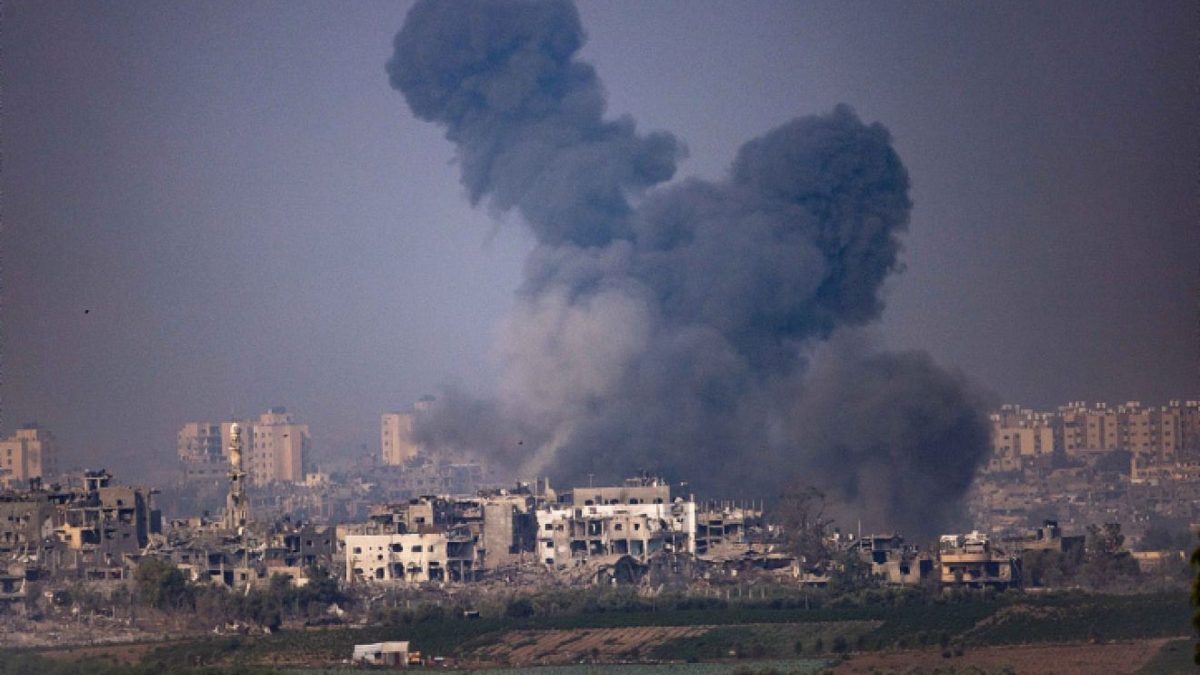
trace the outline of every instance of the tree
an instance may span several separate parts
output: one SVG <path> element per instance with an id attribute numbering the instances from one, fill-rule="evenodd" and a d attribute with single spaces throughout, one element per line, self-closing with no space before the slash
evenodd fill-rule
<path id="1" fill-rule="evenodd" d="M 1083 551 L 1079 546 L 1066 551 L 1050 550 L 1034 550 L 1025 552 L 1022 556 L 1022 575 L 1028 585 L 1036 587 L 1052 587 L 1059 586 L 1072 582 L 1078 575 L 1079 569 L 1083 561 Z"/>
<path id="2" fill-rule="evenodd" d="M 872 587 L 876 584 L 872 578 L 870 566 L 861 558 L 855 550 L 844 551 L 833 568 L 828 586 L 829 590 L 834 596 L 847 595 Z"/>
<path id="3" fill-rule="evenodd" d="M 244 596 L 238 595 L 232 597 L 239 598 L 235 603 L 235 613 L 240 619 L 254 624 L 270 632 L 274 631 L 282 625 L 281 598 L 269 591 L 254 589 Z"/>
<path id="4" fill-rule="evenodd" d="M 830 560 L 830 552 L 827 543 L 827 530 L 832 521 L 825 517 L 826 499 L 824 493 L 812 486 L 790 485 L 780 497 L 777 509 L 777 521 L 784 531 L 784 537 L 791 552 L 811 565 L 822 563 Z"/>
<path id="5" fill-rule="evenodd" d="M 1091 588 L 1101 588 L 1122 583 L 1126 583 L 1139 576 L 1139 569 L 1137 563 L 1128 552 L 1123 550 L 1125 538 L 1118 523 L 1107 523 L 1102 526 L 1088 525 L 1087 550 L 1081 569 L 1083 579 Z"/>
<path id="6" fill-rule="evenodd" d="M 307 572 L 308 583 L 297 591 L 299 608 L 303 612 L 308 614 L 311 606 L 322 610 L 329 605 L 335 603 L 342 604 L 348 602 L 348 597 L 341 591 L 337 580 L 323 567 L 315 566 L 309 568 Z"/>
<path id="7" fill-rule="evenodd" d="M 142 603 L 161 610 L 181 609 L 194 606 L 194 594 L 186 578 L 178 568 L 171 564 L 156 558 L 146 558 L 141 561 L 134 573 L 134 578 L 137 594 Z"/>

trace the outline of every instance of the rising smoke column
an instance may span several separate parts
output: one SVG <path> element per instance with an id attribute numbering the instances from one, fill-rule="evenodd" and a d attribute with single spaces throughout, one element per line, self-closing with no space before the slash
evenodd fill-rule
<path id="1" fill-rule="evenodd" d="M 538 239 L 498 347 L 506 366 L 498 399 L 480 399 L 461 391 L 446 392 L 436 410 L 418 425 L 423 444 L 484 453 L 503 464 L 569 481 L 591 474 L 608 481 L 642 468 L 689 481 L 698 493 L 759 495 L 779 491 L 788 480 L 816 483 L 842 502 L 877 514 L 881 524 L 921 530 L 959 499 L 984 452 L 987 437 L 977 398 L 960 376 L 945 373 L 921 354 L 888 355 L 843 348 L 819 380 L 806 377 L 807 354 L 844 330 L 868 324 L 881 313 L 880 284 L 898 267 L 899 237 L 909 222 L 908 176 L 883 126 L 863 123 L 848 106 L 791 121 L 743 145 L 724 181 L 688 180 L 666 188 L 686 150 L 670 133 L 639 133 L 630 117 L 606 121 L 604 94 L 593 67 L 574 58 L 585 40 L 576 11 L 568 1 L 417 2 L 397 36 L 387 74 L 417 117 L 443 126 L 456 149 L 471 203 L 518 211 Z"/>

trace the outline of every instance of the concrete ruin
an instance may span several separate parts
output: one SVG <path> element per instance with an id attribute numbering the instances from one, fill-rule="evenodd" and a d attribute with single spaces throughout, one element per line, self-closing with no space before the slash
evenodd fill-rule
<path id="1" fill-rule="evenodd" d="M 1020 584 L 1019 563 L 1017 559 L 994 546 L 987 535 L 977 531 L 964 534 L 941 535 L 939 542 L 939 581 L 943 587 L 996 588 L 1007 588 Z"/>

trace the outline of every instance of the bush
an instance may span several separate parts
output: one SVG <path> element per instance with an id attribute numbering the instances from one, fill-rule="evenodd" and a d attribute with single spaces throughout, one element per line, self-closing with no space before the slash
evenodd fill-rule
<path id="1" fill-rule="evenodd" d="M 195 601 L 193 589 L 181 571 L 173 565 L 155 558 L 146 558 L 141 561 L 133 574 L 138 597 L 143 604 L 163 610 L 175 609 L 194 608 Z"/>
<path id="2" fill-rule="evenodd" d="M 832 643 L 832 652 L 840 654 L 848 651 L 848 639 L 843 635 L 839 634 L 834 639 Z"/>
<path id="3" fill-rule="evenodd" d="M 505 608 L 505 616 L 511 618 L 527 618 L 533 616 L 535 612 L 533 604 L 528 598 L 520 597 L 509 601 Z"/>

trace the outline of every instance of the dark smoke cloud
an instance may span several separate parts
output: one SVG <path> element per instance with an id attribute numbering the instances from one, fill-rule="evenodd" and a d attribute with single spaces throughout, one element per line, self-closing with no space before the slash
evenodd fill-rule
<path id="1" fill-rule="evenodd" d="M 498 398 L 486 401 L 454 390 L 418 425 L 419 440 L 428 447 L 479 453 L 523 473 L 542 472 L 560 480 L 617 479 L 639 468 L 660 472 L 710 494 L 770 495 L 792 480 L 816 483 L 847 505 L 869 511 L 884 525 L 930 525 L 959 499 L 985 449 L 987 424 L 968 385 L 921 355 L 868 355 L 844 358 L 821 379 L 808 378 L 805 355 L 846 329 L 870 323 L 882 312 L 881 284 L 898 267 L 899 237 L 909 222 L 908 176 L 883 126 L 863 123 L 849 107 L 793 120 L 742 146 L 725 181 L 693 180 L 649 190 L 672 177 L 683 146 L 668 133 L 639 134 L 631 119 L 605 120 L 602 89 L 592 67 L 574 59 L 585 39 L 574 6 L 566 2 L 418 2 L 397 37 L 387 73 L 417 116 L 442 125 L 457 149 L 469 198 L 520 213 L 540 242 L 527 261 L 526 278 L 499 340 L 506 371 Z"/>
<path id="2" fill-rule="evenodd" d="M 414 115 L 447 126 L 447 138 L 458 145 L 463 181 L 474 204 L 488 194 L 498 209 L 518 208 L 544 243 L 594 245 L 627 234 L 631 209 L 627 196 L 671 178 L 684 149 L 671 134 L 660 133 L 639 137 L 629 116 L 610 122 L 603 119 L 605 100 L 593 67 L 573 59 L 585 40 L 576 9 L 568 2 L 475 1 L 417 4 L 410 12 L 395 42 L 395 54 L 386 67 L 393 87 L 403 92 Z"/>
<path id="3" fill-rule="evenodd" d="M 793 436 L 806 439 L 807 454 L 805 464 L 808 477 L 842 505 L 833 512 L 843 526 L 853 525 L 855 517 L 866 523 L 886 523 L 906 533 L 928 533 L 929 528 L 946 523 L 966 524 L 958 512 L 960 496 L 967 490 L 980 456 L 976 449 L 986 447 L 989 433 L 979 414 L 991 402 L 959 373 L 943 371 L 924 352 L 872 353 L 854 338 L 819 349 L 797 395 L 789 422 Z"/>

